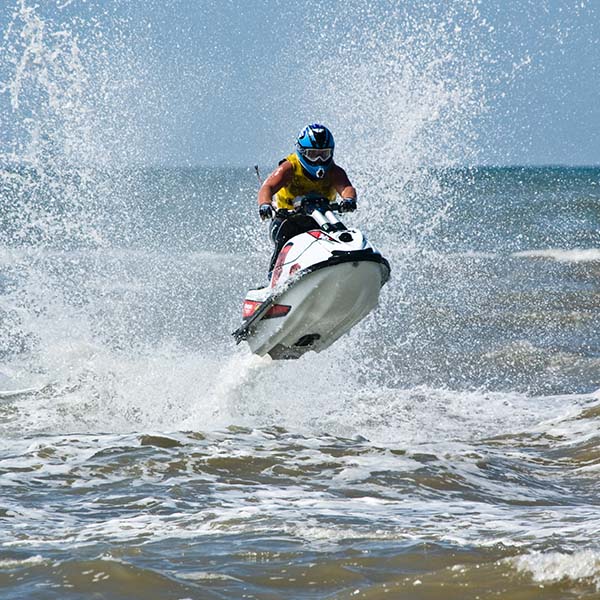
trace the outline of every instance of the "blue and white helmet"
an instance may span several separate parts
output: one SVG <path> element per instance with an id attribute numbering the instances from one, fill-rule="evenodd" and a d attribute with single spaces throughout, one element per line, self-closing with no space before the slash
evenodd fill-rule
<path id="1" fill-rule="evenodd" d="M 333 136 L 327 127 L 317 123 L 306 126 L 299 134 L 296 143 L 296 153 L 304 169 L 313 177 L 318 179 L 322 179 L 333 164 L 333 154 L 335 145 Z"/>

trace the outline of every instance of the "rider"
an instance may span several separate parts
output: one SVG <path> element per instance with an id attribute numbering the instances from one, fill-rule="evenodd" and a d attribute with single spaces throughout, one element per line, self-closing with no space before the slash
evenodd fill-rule
<path id="1" fill-rule="evenodd" d="M 279 251 L 291 237 L 315 228 L 315 221 L 310 217 L 302 215 L 277 216 L 273 208 L 273 198 L 275 194 L 275 209 L 293 210 L 295 198 L 309 195 L 314 195 L 327 198 L 333 203 L 338 193 L 341 197 L 339 212 L 350 212 L 356 209 L 356 192 L 345 171 L 333 162 L 334 140 L 328 128 L 319 124 L 312 124 L 305 127 L 297 137 L 296 150 L 281 161 L 277 169 L 266 178 L 258 193 L 259 215 L 262 220 L 273 219 L 270 228 L 270 235 L 275 247 L 270 265 L 269 272 L 273 269 Z"/>

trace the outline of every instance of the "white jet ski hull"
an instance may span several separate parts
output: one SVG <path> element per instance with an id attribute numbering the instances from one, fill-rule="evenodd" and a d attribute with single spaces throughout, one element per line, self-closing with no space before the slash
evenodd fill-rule
<path id="1" fill-rule="evenodd" d="M 308 351 L 320 352 L 328 347 L 361 320 L 377 306 L 381 288 L 389 276 L 389 266 L 380 262 L 361 260 L 329 265 L 302 275 L 277 297 L 276 305 L 292 307 L 285 316 L 273 318 L 261 318 L 252 328 L 252 334 L 247 339 L 251 351 L 261 356 L 268 354 L 275 359 L 298 358 Z M 264 300 L 264 290 L 254 290 L 256 299 Z M 251 299 L 251 294 L 246 298 Z"/>
<path id="2" fill-rule="evenodd" d="M 294 218 L 298 214 L 312 217 L 316 227 L 288 239 L 280 250 L 270 275 L 270 285 L 264 288 L 250 290 L 246 295 L 242 309 L 243 324 L 233 333 L 237 343 L 246 340 L 252 352 L 261 356 L 268 354 L 275 359 L 289 359 L 298 358 L 309 351 L 319 352 L 327 348 L 377 306 L 380 292 L 390 275 L 390 264 L 359 230 L 346 228 L 331 211 L 340 209 L 324 198 L 301 197 L 292 211 L 283 211 L 285 218 Z"/>

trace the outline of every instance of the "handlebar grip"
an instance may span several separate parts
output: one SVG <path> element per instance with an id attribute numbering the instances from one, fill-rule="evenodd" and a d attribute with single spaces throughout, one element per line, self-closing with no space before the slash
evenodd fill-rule
<path id="1" fill-rule="evenodd" d="M 274 214 L 274 218 L 284 219 L 297 214 L 303 214 L 302 210 L 295 209 L 291 210 L 285 209 L 277 209 Z M 339 211 L 340 204 L 336 202 L 334 203 L 330 203 L 326 210 Z"/>

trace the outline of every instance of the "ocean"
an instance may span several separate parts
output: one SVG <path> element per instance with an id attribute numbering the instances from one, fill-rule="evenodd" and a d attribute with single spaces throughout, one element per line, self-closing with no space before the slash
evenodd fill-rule
<path id="1" fill-rule="evenodd" d="M 598 14 L 592 3 L 482 2 L 467 0 L 409 2 L 330 0 L 314 3 L 81 0 L 11 0 L 0 5 L 0 600 L 217 600 L 242 599 L 562 600 L 600 597 L 600 167 L 470 165 L 556 162 L 579 163 L 595 149 L 592 105 Z M 265 285 L 271 245 L 256 210 L 256 161 L 263 176 L 293 149 L 295 131 L 315 120 L 328 124 L 336 138 L 335 158 L 358 188 L 358 210 L 342 220 L 362 230 L 390 262 L 392 272 L 377 309 L 327 350 L 288 362 L 256 357 L 233 339 L 247 288 Z"/>
<path id="2" fill-rule="evenodd" d="M 437 599 L 491 598 L 600 598 L 600 455 L 598 451 L 600 415 L 600 168 L 548 167 L 423 169 L 412 193 L 380 199 L 365 193 L 356 213 L 343 217 L 347 224 L 360 227 L 391 261 L 392 279 L 383 289 L 378 309 L 326 351 L 289 362 L 257 358 L 229 335 L 239 325 L 245 289 L 265 282 L 271 244 L 255 212 L 256 179 L 252 168 L 41 169 L 14 165 L 0 170 L 2 201 L 0 268 L 0 596 L 4 599 L 370 598 Z"/>

